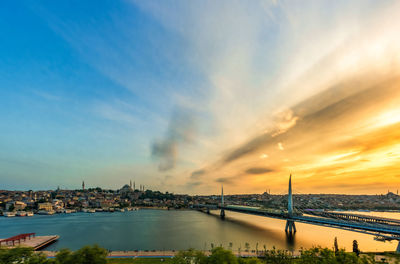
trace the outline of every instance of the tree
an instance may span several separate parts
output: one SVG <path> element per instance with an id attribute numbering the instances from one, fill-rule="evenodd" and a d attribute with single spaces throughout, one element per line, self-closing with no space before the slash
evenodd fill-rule
<path id="1" fill-rule="evenodd" d="M 41 253 L 34 253 L 32 248 L 29 248 L 17 247 L 10 249 L 0 248 L 0 264 L 11 264 L 9 263 L 18 264 L 22 263 L 29 264 L 47 264 L 54 263 L 53 261 L 46 258 L 46 256 Z"/>
<path id="2" fill-rule="evenodd" d="M 238 261 L 236 257 L 231 251 L 223 249 L 222 247 L 217 247 L 212 250 L 212 254 L 209 256 L 207 264 L 238 264 Z"/>
<path id="3" fill-rule="evenodd" d="M 195 249 L 190 249 L 186 251 L 181 251 L 172 258 L 172 263 L 175 264 L 206 264 L 207 262 L 207 258 L 204 254 L 203 252 L 194 250 Z"/>
<path id="4" fill-rule="evenodd" d="M 246 250 L 244 251 L 249 252 L 250 246 L 248 242 L 246 242 L 245 245 Z"/>
<path id="5" fill-rule="evenodd" d="M 293 259 L 291 254 L 286 250 L 276 250 L 276 248 L 274 246 L 272 250 L 268 250 L 266 251 L 264 256 L 267 263 L 276 264 L 288 264 L 293 263 Z"/>
<path id="6" fill-rule="evenodd" d="M 233 243 L 231 242 L 229 242 L 229 250 L 232 250 L 233 246 Z"/>
<path id="7" fill-rule="evenodd" d="M 11 212 L 14 211 L 15 207 L 13 203 L 12 205 L 9 206 L 9 210 L 7 211 Z"/>
<path id="8" fill-rule="evenodd" d="M 241 264 L 261 264 L 263 263 L 260 259 L 256 258 L 238 258 L 238 263 Z"/>
<path id="9" fill-rule="evenodd" d="M 71 250 L 65 249 L 61 250 L 56 256 L 56 263 L 59 264 L 106 264 L 107 262 L 106 258 L 108 254 L 107 250 L 106 250 L 96 245 L 92 246 L 86 246 L 74 252 L 69 251 Z"/>
<path id="10" fill-rule="evenodd" d="M 358 257 L 360 253 L 360 250 L 359 249 L 357 240 L 353 240 L 353 251 L 357 256 Z"/>
<path id="11" fill-rule="evenodd" d="M 334 239 L 334 251 L 336 255 L 339 250 L 337 238 L 336 236 Z"/>

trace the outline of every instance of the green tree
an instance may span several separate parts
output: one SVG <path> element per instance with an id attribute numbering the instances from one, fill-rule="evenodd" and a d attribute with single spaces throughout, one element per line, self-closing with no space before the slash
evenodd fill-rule
<path id="1" fill-rule="evenodd" d="M 357 240 L 353 240 L 353 251 L 358 257 L 360 253 L 360 251 L 358 245 L 358 244 Z"/>
<path id="2" fill-rule="evenodd" d="M 233 246 L 233 243 L 231 242 L 229 242 L 229 250 L 233 251 L 232 250 Z"/>
<path id="3" fill-rule="evenodd" d="M 15 207 L 13 203 L 11 206 L 10 204 L 8 211 L 10 212 L 14 211 Z"/>
<path id="4" fill-rule="evenodd" d="M 0 248 L 0 264 L 11 264 L 9 263 L 18 264 L 22 263 L 29 264 L 48 264 L 53 263 L 53 261 L 48 259 L 41 253 L 35 253 L 34 254 L 33 249 L 29 248 L 19 247 L 18 247 L 10 249 Z"/>
<path id="5" fill-rule="evenodd" d="M 62 249 L 57 253 L 56 258 L 56 263 L 59 264 L 66 264 L 71 263 L 72 259 L 72 252 L 68 249 Z"/>
<path id="6" fill-rule="evenodd" d="M 223 249 L 222 247 L 217 247 L 212 250 L 212 254 L 209 256 L 207 264 L 238 264 L 238 260 L 237 258 L 231 251 Z"/>
<path id="7" fill-rule="evenodd" d="M 249 252 L 250 246 L 248 242 L 246 242 L 245 245 L 246 250 L 244 251 Z"/>
<path id="8" fill-rule="evenodd" d="M 337 254 L 339 250 L 337 238 L 336 236 L 334 239 L 334 250 L 335 254 Z"/>
<path id="9" fill-rule="evenodd" d="M 238 263 L 241 264 L 261 264 L 263 263 L 260 259 L 256 258 L 238 258 Z"/>
<path id="10" fill-rule="evenodd" d="M 106 264 L 107 262 L 106 258 L 108 254 L 107 250 L 106 250 L 96 245 L 92 246 L 86 246 L 74 252 L 72 252 L 66 249 L 60 251 L 56 256 L 56 263 L 59 264 Z"/>
<path id="11" fill-rule="evenodd" d="M 192 249 L 190 249 L 186 251 L 182 251 L 178 252 L 174 258 L 172 258 L 172 263 L 175 264 L 206 264 L 207 262 L 207 258 L 204 254 L 203 252 Z"/>
<path id="12" fill-rule="evenodd" d="M 288 264 L 293 263 L 293 259 L 291 254 L 286 250 L 276 250 L 276 248 L 274 246 L 272 250 L 266 250 L 265 255 L 265 259 L 267 263 L 276 264 Z"/>

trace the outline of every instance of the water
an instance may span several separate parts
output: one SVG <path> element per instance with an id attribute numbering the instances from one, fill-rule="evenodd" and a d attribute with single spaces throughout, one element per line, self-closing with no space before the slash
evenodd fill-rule
<path id="1" fill-rule="evenodd" d="M 210 215 L 195 211 L 140 210 L 130 212 L 61 214 L 49 216 L 45 215 L 36 215 L 32 217 L 18 217 L 12 218 L 0 217 L 0 239 L 23 233 L 34 232 L 38 235 L 60 235 L 59 241 L 49 246 L 45 250 L 57 250 L 63 248 L 77 249 L 87 244 L 97 244 L 110 250 L 176 250 L 187 249 L 192 247 L 200 250 L 209 249 L 212 243 L 216 246 L 222 245 L 227 248 L 232 242 L 232 250 L 245 249 L 245 243 L 249 244 L 251 249 L 255 249 L 258 242 L 258 249 L 262 249 L 264 245 L 269 249 L 273 246 L 277 248 L 293 250 L 310 247 L 316 245 L 332 248 L 335 235 L 338 239 L 339 246 L 351 251 L 353 239 L 357 240 L 362 251 L 392 251 L 396 249 L 397 243 L 375 241 L 372 236 L 353 232 L 305 224 L 296 223 L 297 233 L 292 237 L 287 237 L 284 231 L 285 221 L 265 217 L 242 214 L 226 211 L 226 220 L 221 220 L 218 216 L 218 212 Z M 400 213 L 379 213 L 380 216 L 400 219 Z"/>

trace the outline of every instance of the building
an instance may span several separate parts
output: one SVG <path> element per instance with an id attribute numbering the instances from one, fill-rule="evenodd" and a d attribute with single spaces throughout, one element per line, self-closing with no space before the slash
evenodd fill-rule
<path id="1" fill-rule="evenodd" d="M 39 203 L 38 206 L 38 210 L 51 211 L 53 210 L 53 207 L 51 203 L 46 202 L 44 203 Z"/>

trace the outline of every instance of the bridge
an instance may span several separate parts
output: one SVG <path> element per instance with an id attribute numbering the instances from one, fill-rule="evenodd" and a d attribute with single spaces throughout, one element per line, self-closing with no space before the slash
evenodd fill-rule
<path id="1" fill-rule="evenodd" d="M 375 239 L 380 241 L 391 240 L 397 240 L 399 243 L 395 252 L 400 253 L 400 220 L 380 217 L 368 216 L 367 215 L 332 212 L 320 212 L 309 210 L 293 210 L 292 186 L 291 181 L 291 174 L 289 178 L 288 197 L 288 207 L 287 211 L 270 210 L 245 206 L 225 205 L 224 201 L 223 186 L 221 190 L 221 203 L 217 205 L 203 204 L 195 204 L 192 208 L 210 213 L 210 210 L 220 210 L 220 216 L 223 220 L 225 217 L 225 211 L 229 211 L 273 218 L 286 221 L 285 233 L 293 234 L 297 231 L 295 223 L 296 222 L 334 228 L 367 234 L 375 236 Z"/>

